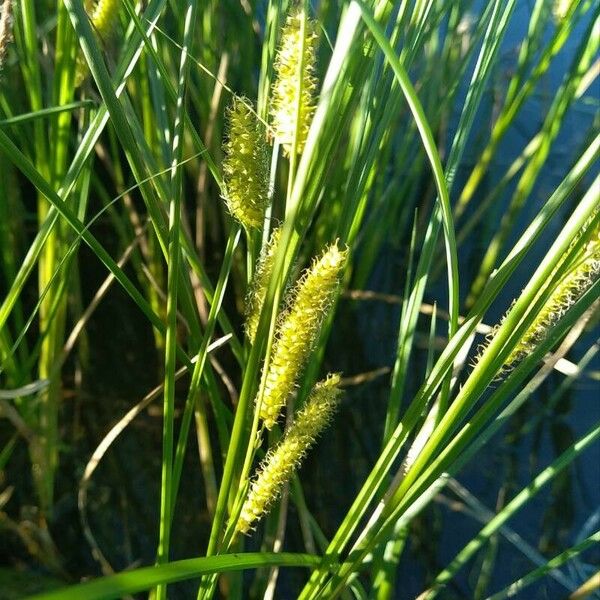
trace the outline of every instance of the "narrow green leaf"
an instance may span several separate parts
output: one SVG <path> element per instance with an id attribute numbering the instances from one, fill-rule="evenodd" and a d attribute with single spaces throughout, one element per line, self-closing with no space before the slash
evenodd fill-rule
<path id="1" fill-rule="evenodd" d="M 312 568 L 318 564 L 320 557 L 307 554 L 277 553 L 259 553 L 232 554 L 175 561 L 161 566 L 147 567 L 102 578 L 89 582 L 33 596 L 28 600 L 107 600 L 147 590 L 159 585 L 192 579 L 208 573 L 217 573 L 272 566 Z"/>

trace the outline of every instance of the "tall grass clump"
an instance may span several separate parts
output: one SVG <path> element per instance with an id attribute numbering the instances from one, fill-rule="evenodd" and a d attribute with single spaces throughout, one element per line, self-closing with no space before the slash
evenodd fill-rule
<path id="1" fill-rule="evenodd" d="M 600 8 L 590 0 L 515 2 L 392 2 L 377 0 L 231 2 L 100 0 L 0 0 L 0 538 L 0 558 L 13 597 L 88 599 L 148 594 L 154 598 L 506 598 L 519 589 L 534 597 L 582 597 L 599 589 L 593 565 L 597 510 L 589 483 L 600 434 L 600 416 L 587 398 L 598 391 L 600 269 L 597 84 Z M 523 520 L 534 524 L 521 536 Z"/>

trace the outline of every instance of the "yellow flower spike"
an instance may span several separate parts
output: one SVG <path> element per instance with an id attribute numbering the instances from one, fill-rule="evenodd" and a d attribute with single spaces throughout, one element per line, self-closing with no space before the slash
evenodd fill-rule
<path id="1" fill-rule="evenodd" d="M 228 137 L 223 147 L 225 155 L 223 162 L 223 197 L 232 216 L 248 229 L 257 229 L 262 227 L 269 200 L 268 152 L 265 137 L 265 130 L 253 111 L 250 101 L 245 98 L 235 98 L 227 112 L 228 128 Z"/>
<path id="2" fill-rule="evenodd" d="M 294 390 L 298 379 L 318 338 L 322 324 L 336 296 L 340 279 L 347 257 L 347 250 L 341 251 L 335 242 L 306 270 L 291 293 L 287 308 L 280 317 L 278 324 L 270 362 L 266 375 L 264 390 L 260 404 L 260 417 L 267 429 L 271 429 L 277 420 L 282 408 Z"/>
<path id="3" fill-rule="evenodd" d="M 559 26 L 566 17 L 570 9 L 572 4 L 572 0 L 554 0 L 552 6 L 552 13 L 556 26 Z"/>
<path id="4" fill-rule="evenodd" d="M 297 152 L 302 153 L 316 106 L 316 96 L 317 80 L 314 75 L 316 62 L 316 43 L 317 39 L 314 22 L 307 18 L 302 39 L 302 21 L 304 17 L 303 8 L 292 10 L 288 16 L 282 32 L 280 45 L 275 63 L 275 79 L 271 90 L 270 107 L 273 135 L 283 146 L 286 156 L 291 154 L 294 141 L 294 135 L 297 128 Z"/>
<path id="5" fill-rule="evenodd" d="M 111 32 L 118 14 L 119 0 L 98 0 L 90 14 L 90 20 L 94 28 L 100 37 L 104 38 Z"/>
<path id="6" fill-rule="evenodd" d="M 278 228 L 273 231 L 267 244 L 261 253 L 248 294 L 246 300 L 246 322 L 245 327 L 246 333 L 251 343 L 253 344 L 263 304 L 273 267 L 274 259 L 280 236 L 280 229 Z"/>
<path id="7" fill-rule="evenodd" d="M 505 365 L 509 368 L 515 365 L 534 350 L 537 345 L 544 340 L 551 329 L 600 277 L 600 228 L 596 227 L 590 240 L 585 246 L 582 253 L 575 266 L 558 285 L 519 343 L 506 360 Z"/>
<path id="8" fill-rule="evenodd" d="M 500 377 L 510 371 L 529 354 L 545 339 L 549 332 L 567 312 L 595 282 L 600 276 L 600 225 L 595 225 L 594 230 L 590 231 L 590 223 L 596 218 L 594 214 L 571 244 L 571 248 L 579 242 L 582 236 L 589 235 L 589 239 L 580 252 L 571 270 L 566 273 L 519 342 L 506 359 L 500 373 Z M 496 325 L 488 336 L 488 342 L 493 339 L 500 325 Z M 481 345 L 475 363 L 479 360 L 486 346 Z M 568 255 L 567 252 L 560 261 L 554 271 L 559 268 Z M 501 323 L 505 320 L 503 316 Z"/>
<path id="9" fill-rule="evenodd" d="M 75 76 L 75 80 L 74 84 L 76 88 L 80 87 L 86 78 L 88 74 L 88 70 L 87 63 L 80 50 L 76 59 Z"/>
<path id="10" fill-rule="evenodd" d="M 89 16 L 92 27 L 98 36 L 102 39 L 106 39 L 110 34 L 116 21 L 118 14 L 120 0 L 90 0 L 86 0 L 85 5 L 86 10 Z M 83 55 L 79 52 L 76 62 L 75 87 L 79 87 L 85 79 L 88 71 L 87 64 Z"/>
<path id="11" fill-rule="evenodd" d="M 304 407 L 298 413 L 294 422 L 276 447 L 269 450 L 259 469 L 244 503 L 236 527 L 237 531 L 246 534 L 253 528 L 253 524 L 261 518 L 280 495 L 283 488 L 299 465 L 303 457 L 329 422 L 338 402 L 341 392 L 339 388 L 340 376 L 334 373 L 315 385 Z"/>

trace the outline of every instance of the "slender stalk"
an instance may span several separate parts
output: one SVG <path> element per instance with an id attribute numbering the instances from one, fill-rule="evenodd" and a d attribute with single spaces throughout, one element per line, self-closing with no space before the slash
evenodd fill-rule
<path id="1" fill-rule="evenodd" d="M 195 364 L 184 409 L 176 450 L 176 454 L 173 469 L 172 497 L 171 504 L 175 507 L 182 470 L 191 419 L 200 389 L 200 385 L 207 357 L 209 347 L 226 289 L 227 282 L 231 271 L 234 251 L 239 241 L 241 229 L 238 225 L 231 230 L 228 240 L 218 281 L 215 290 L 215 294 L 210 309 L 202 342 L 198 354 L 198 358 Z"/>
<path id="2" fill-rule="evenodd" d="M 169 560 L 170 537 L 173 505 L 173 462 L 175 383 L 177 334 L 177 303 L 179 286 L 181 202 L 183 194 L 181 168 L 180 164 L 183 152 L 183 138 L 185 127 L 184 112 L 189 68 L 188 53 L 193 38 L 196 19 L 196 0 L 188 0 L 185 9 L 183 40 L 183 46 L 180 58 L 177 102 L 175 115 L 171 170 L 171 202 L 169 208 L 169 230 L 167 290 L 167 326 L 165 344 L 165 370 L 163 424 L 163 444 L 159 541 L 157 553 L 157 564 L 163 564 Z M 166 599 L 166 586 L 158 585 L 156 592 L 157 600 Z"/>

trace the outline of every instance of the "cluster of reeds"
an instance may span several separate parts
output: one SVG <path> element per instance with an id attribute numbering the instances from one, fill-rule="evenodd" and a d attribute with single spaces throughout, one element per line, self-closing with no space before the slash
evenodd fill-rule
<path id="1" fill-rule="evenodd" d="M 73 577 L 106 574 L 132 560 L 115 533 L 94 530 L 102 514 L 117 522 L 133 477 L 110 478 L 118 470 L 143 470 L 156 462 L 149 455 L 105 462 L 135 417 L 153 423 L 149 403 L 161 398 L 161 440 L 141 428 L 161 462 L 155 567 L 110 576 L 45 597 L 85 598 L 151 592 L 158 600 L 168 597 L 168 585 L 186 579 L 199 579 L 198 598 L 245 598 L 242 570 L 257 568 L 250 596 L 274 599 L 284 567 L 305 567 L 310 571 L 293 593 L 302 600 L 343 597 L 393 599 L 414 584 L 397 580 L 401 562 L 417 560 L 408 548 L 420 517 L 441 495 L 463 490 L 454 477 L 486 448 L 505 451 L 497 432 L 507 422 L 521 433 L 553 424 L 553 410 L 578 380 L 595 385 L 600 261 L 597 164 L 600 148 L 595 122 L 599 7 L 588 1 L 516 3 L 487 0 L 476 10 L 463 0 L 296 2 L 241 3 L 110 0 L 0 0 L 0 532 L 19 555 L 63 577 L 64 510 L 77 502 L 82 528 L 98 573 L 74 571 Z M 592 423 L 528 481 L 515 482 L 510 468 L 494 479 L 500 499 L 518 484 L 520 488 L 463 548 L 418 590 L 421 599 L 443 596 L 470 564 L 474 597 L 487 597 L 498 576 L 510 583 L 494 550 L 506 521 L 573 464 L 600 436 L 600 423 Z M 342 514 L 320 524 L 317 488 L 331 492 L 344 484 L 337 467 L 359 446 L 354 436 L 366 436 L 376 457 L 362 456 Z M 582 555 L 600 536 L 588 530 L 550 559 L 528 551 L 538 564 L 515 586 L 544 585 L 543 575 Z M 122 405 L 102 396 L 102 411 L 93 405 L 104 365 L 117 386 L 119 369 L 132 387 L 118 393 L 120 399 L 153 382 L 157 386 L 121 415 Z M 88 502 L 100 463 L 121 500 Z M 580 561 L 578 575 L 556 579 L 576 596 L 595 584 L 588 566 Z M 190 433 L 195 430 L 202 487 L 188 494 Z M 314 459 L 330 469 L 301 470 L 300 464 L 328 424 L 327 457 L 316 449 Z M 544 381 L 559 382 L 544 408 L 510 419 L 524 405 L 535 406 Z M 366 303 L 401 305 L 386 321 L 371 318 Z M 557 162 L 554 183 L 547 165 L 565 139 L 572 151 Z M 369 344 L 365 359 L 384 363 L 355 371 L 365 337 Z M 371 351 L 383 339 L 393 339 L 394 355 Z M 172 560 L 193 537 L 192 561 Z M 518 123 L 533 104 L 539 109 L 524 129 Z M 508 597 L 516 588 L 506 587 L 491 598 Z M 352 389 L 340 408 L 341 387 Z M 583 126 L 566 128 L 576 114 Z M 367 431 L 372 416 L 384 422 Z M 343 451 L 329 451 L 341 439 Z"/>

